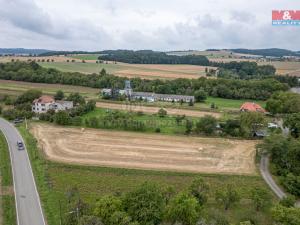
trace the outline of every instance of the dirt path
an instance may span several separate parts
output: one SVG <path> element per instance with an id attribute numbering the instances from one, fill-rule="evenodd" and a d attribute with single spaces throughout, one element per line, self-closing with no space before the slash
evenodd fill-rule
<path id="1" fill-rule="evenodd" d="M 68 128 L 42 124 L 33 124 L 31 130 L 48 159 L 61 162 L 81 164 L 107 166 L 111 167 L 132 168 L 157 170 L 210 173 L 247 174 L 256 174 L 256 169 L 254 161 L 255 149 L 255 142 L 251 141 L 243 141 L 215 138 L 204 138 L 141 134 L 142 133 L 111 131 L 95 129 L 87 129 L 83 131 L 79 128 Z"/>
<path id="2" fill-rule="evenodd" d="M 114 109 L 130 111 L 130 110 L 136 112 L 141 111 L 145 113 L 153 114 L 158 112 L 160 108 L 159 107 L 149 106 L 142 106 L 122 104 L 112 103 L 102 102 L 98 102 L 97 101 L 96 106 L 102 108 Z M 221 113 L 213 112 L 206 112 L 194 110 L 181 109 L 165 108 L 165 109 L 169 115 L 184 115 L 192 117 L 202 117 L 206 115 L 210 115 L 215 117 L 219 119 L 222 115 Z"/>

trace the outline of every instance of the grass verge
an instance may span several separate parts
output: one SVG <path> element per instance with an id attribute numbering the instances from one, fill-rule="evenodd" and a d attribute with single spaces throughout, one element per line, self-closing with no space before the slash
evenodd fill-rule
<path id="1" fill-rule="evenodd" d="M 0 162 L 1 184 L 1 190 L 8 189 L 12 189 L 13 181 L 11 167 L 10 161 L 10 157 L 7 143 L 5 138 L 2 132 L 0 130 Z M 15 225 L 16 223 L 15 199 L 13 193 L 0 193 L 1 194 L 1 198 L 2 218 L 3 225 Z"/>

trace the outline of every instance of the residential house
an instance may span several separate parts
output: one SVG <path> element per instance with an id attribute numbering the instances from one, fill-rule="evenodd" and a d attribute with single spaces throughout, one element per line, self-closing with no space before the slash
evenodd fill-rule
<path id="1" fill-rule="evenodd" d="M 67 110 L 73 108 L 73 102 L 71 101 L 67 101 L 57 100 L 57 101 L 51 96 L 45 95 L 43 95 L 37 99 L 34 100 L 32 104 L 32 111 L 36 113 L 45 113 L 50 110 L 58 111 Z"/>
<path id="2" fill-rule="evenodd" d="M 266 113 L 266 110 L 259 105 L 253 102 L 246 102 L 240 107 L 240 111 L 243 112 L 257 112 Z"/>

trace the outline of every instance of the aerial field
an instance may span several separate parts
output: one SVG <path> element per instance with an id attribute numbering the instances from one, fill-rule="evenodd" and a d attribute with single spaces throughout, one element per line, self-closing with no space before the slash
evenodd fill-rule
<path id="1" fill-rule="evenodd" d="M 292 61 L 269 61 L 252 59 L 238 58 L 232 58 L 224 57 L 226 58 L 218 57 L 212 58 L 212 57 L 208 60 L 215 62 L 221 62 L 228 63 L 232 61 L 243 62 L 256 62 L 260 65 L 273 65 L 276 69 L 276 73 L 280 75 L 285 75 L 287 74 L 293 76 L 300 76 L 300 62 Z"/>
<path id="2" fill-rule="evenodd" d="M 137 77 L 147 79 L 166 79 L 187 78 L 191 79 L 194 78 L 198 78 L 202 76 L 206 76 L 205 69 L 206 67 L 193 65 L 162 65 L 140 64 L 128 64 L 119 62 L 116 64 L 112 62 L 96 63 L 95 55 L 76 55 L 72 56 L 60 56 L 38 57 L 0 57 L 0 62 L 11 62 L 12 60 L 27 61 L 30 59 L 31 61 L 35 60 L 37 62 L 42 66 L 48 68 L 54 68 L 66 72 L 79 72 L 88 74 L 93 73 L 98 73 L 104 68 L 108 73 L 123 77 L 131 77 L 129 78 Z M 82 63 L 82 60 L 85 60 L 85 63 Z M 207 67 L 208 68 L 215 68 L 213 67 Z M 73 59 L 76 62 L 72 62 Z"/>
<path id="3" fill-rule="evenodd" d="M 276 68 L 276 72 L 283 75 L 288 74 L 292 76 L 299 76 L 300 78 L 300 62 L 290 62 L 277 61 L 273 62 L 261 62 L 258 64 L 268 64 L 272 65 Z"/>
<path id="4" fill-rule="evenodd" d="M 165 135 L 153 135 L 130 132 L 121 132 L 93 129 L 82 130 L 78 128 L 71 128 L 61 127 L 43 124 L 32 124 L 31 132 L 35 137 L 43 150 L 45 155 L 48 159 L 60 162 L 89 165 L 93 165 L 124 168 L 129 168 L 189 172 L 217 173 L 240 174 L 256 175 L 256 170 L 254 160 L 256 142 L 224 139 L 169 136 Z"/>
<path id="5" fill-rule="evenodd" d="M 115 64 L 111 62 L 99 64 L 89 62 L 85 63 L 79 62 L 72 63 L 62 62 L 41 62 L 40 65 L 47 68 L 55 68 L 62 71 L 69 72 L 93 73 L 99 73 L 104 68 L 108 73 L 123 77 L 127 77 L 132 78 L 137 77 L 147 79 L 165 79 L 188 78 L 198 78 L 202 76 L 206 76 L 205 71 L 205 67 L 201 66 L 187 65 L 160 65 L 138 64 L 133 64 L 119 63 Z"/>
<path id="6" fill-rule="evenodd" d="M 97 107 L 102 108 L 112 109 L 128 111 L 141 112 L 153 114 L 158 112 L 160 109 L 160 107 L 150 106 L 136 105 L 122 104 L 106 102 L 97 102 L 96 105 Z M 165 108 L 165 109 L 169 115 L 185 115 L 191 117 L 201 117 L 206 115 L 210 115 L 219 118 L 223 115 L 222 114 L 217 112 L 210 112 L 194 110 L 181 109 L 171 108 Z"/>
<path id="7" fill-rule="evenodd" d="M 18 81 L 2 80 L 0 80 L 0 92 L 1 94 L 14 95 L 19 95 L 26 91 L 30 89 L 36 89 L 41 91 L 45 94 L 48 94 L 53 95 L 59 90 L 63 90 L 66 95 L 68 95 L 72 93 L 78 92 L 84 96 L 90 98 L 97 98 L 99 94 L 100 90 L 99 89 L 86 87 L 68 85 L 54 84 L 34 83 Z"/>
<path id="8" fill-rule="evenodd" d="M 70 56 L 71 57 L 75 59 L 84 60 L 98 60 L 99 54 L 78 54 Z"/>

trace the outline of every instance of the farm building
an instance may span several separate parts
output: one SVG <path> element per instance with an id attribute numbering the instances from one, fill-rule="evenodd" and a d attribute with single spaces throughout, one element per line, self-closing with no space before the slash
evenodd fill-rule
<path id="1" fill-rule="evenodd" d="M 132 92 L 131 98 L 134 99 L 140 99 L 145 100 L 150 102 L 159 101 L 178 102 L 182 102 L 180 101 L 187 102 L 194 102 L 195 99 L 194 96 L 177 95 L 159 94 L 148 92 Z"/>
<path id="2" fill-rule="evenodd" d="M 259 105 L 253 102 L 246 102 L 240 107 L 240 111 L 245 112 L 259 112 L 266 113 L 266 110 Z"/>
<path id="3" fill-rule="evenodd" d="M 178 102 L 193 102 L 195 101 L 195 97 L 193 96 L 179 95 L 159 94 L 154 93 L 150 92 L 133 92 L 132 87 L 131 89 L 130 81 L 125 81 L 125 89 L 121 90 L 117 90 L 118 94 L 121 95 L 125 96 L 129 99 L 136 100 L 142 100 L 150 102 L 159 101 Z M 102 93 L 103 96 L 113 96 L 115 90 L 109 89 L 102 89 L 101 93 Z"/>
<path id="4" fill-rule="evenodd" d="M 66 110 L 73 108 L 73 102 L 71 101 L 57 101 L 51 96 L 43 95 L 37 99 L 34 100 L 32 104 L 32 111 L 36 113 L 45 113 L 49 110 L 61 111 Z"/>

